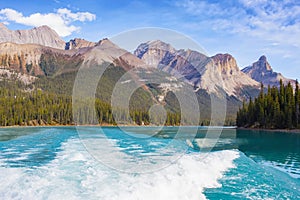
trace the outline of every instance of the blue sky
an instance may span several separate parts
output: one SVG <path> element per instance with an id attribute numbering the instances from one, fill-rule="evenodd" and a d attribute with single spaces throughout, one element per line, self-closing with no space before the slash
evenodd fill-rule
<path id="1" fill-rule="evenodd" d="M 300 1 L 294 0 L 191 0 L 129 1 L 125 0 L 121 1 L 71 0 L 44 0 L 8 1 L 0 0 L 0 22 L 4 22 L 11 29 L 26 29 L 45 24 L 56 30 L 66 41 L 77 36 L 92 41 L 97 41 L 105 37 L 111 37 L 121 32 L 144 27 L 157 27 L 170 29 L 180 32 L 197 41 L 211 56 L 217 53 L 231 53 L 237 60 L 238 64 L 241 68 L 253 63 L 262 55 L 266 55 L 274 70 L 281 72 L 287 77 L 300 79 Z"/>

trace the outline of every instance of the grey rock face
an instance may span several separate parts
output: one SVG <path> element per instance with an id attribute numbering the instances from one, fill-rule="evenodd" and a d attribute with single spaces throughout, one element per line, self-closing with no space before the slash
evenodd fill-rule
<path id="1" fill-rule="evenodd" d="M 218 54 L 212 57 L 209 57 L 196 51 L 190 50 L 176 50 L 170 45 L 157 40 L 141 44 L 135 51 L 134 54 L 141 59 L 147 64 L 153 67 L 169 73 L 174 76 L 182 79 L 194 86 L 195 89 L 203 89 L 210 93 L 220 93 L 220 88 L 230 96 L 239 96 L 239 90 L 245 86 L 258 87 L 259 83 L 255 81 L 240 71 L 234 58 L 228 54 Z"/>
<path id="2" fill-rule="evenodd" d="M 245 67 L 245 68 L 241 70 L 250 77 L 255 80 L 262 83 L 266 86 L 268 85 L 273 86 L 279 86 L 280 80 L 282 80 L 284 84 L 288 84 L 290 81 L 294 86 L 295 82 L 295 81 L 291 79 L 289 79 L 285 77 L 280 73 L 276 72 L 274 72 L 271 66 L 268 62 L 266 56 L 265 57 L 264 55 L 260 57 L 258 61 L 254 62 L 251 66 Z"/>
<path id="3" fill-rule="evenodd" d="M 96 43 L 92 42 L 79 38 L 74 38 L 76 39 L 73 39 L 66 43 L 66 45 L 65 49 L 68 50 L 77 49 L 89 47 L 92 47 L 96 45 Z"/>
<path id="4" fill-rule="evenodd" d="M 65 49 L 65 43 L 59 36 L 56 32 L 47 26 L 42 26 L 38 27 L 28 30 L 9 30 L 4 24 L 0 23 L 0 43 L 5 42 L 10 42 L 20 44 L 37 44 L 49 47 L 60 49 Z"/>

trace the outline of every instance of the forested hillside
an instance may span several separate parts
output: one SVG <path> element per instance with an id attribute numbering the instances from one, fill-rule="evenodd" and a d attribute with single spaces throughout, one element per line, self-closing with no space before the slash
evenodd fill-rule
<path id="1" fill-rule="evenodd" d="M 25 125 L 29 126 L 42 125 L 60 125 L 83 124 L 115 124 L 110 104 L 106 96 L 106 101 L 96 97 L 95 102 L 96 118 L 99 119 L 95 122 L 90 121 L 89 113 L 91 113 L 91 108 L 87 107 L 84 100 L 82 100 L 79 110 L 80 115 L 76 115 L 78 118 L 74 120 L 72 110 L 72 96 L 70 92 L 72 88 L 75 75 L 73 74 L 66 74 L 52 78 L 48 78 L 40 79 L 36 85 L 28 86 L 18 81 L 4 80 L 0 81 L 0 126 L 4 126 Z M 149 116 L 147 108 L 143 103 L 150 104 L 149 96 L 143 91 L 140 90 L 135 93 L 133 98 L 135 98 L 132 103 L 135 105 L 135 109 L 130 109 L 130 116 L 135 124 L 140 125 L 145 124 L 145 125 L 149 124 Z M 170 111 L 167 114 L 166 125 L 179 125 L 180 121 L 180 114 Z M 128 116 L 122 115 L 120 116 L 124 116 L 124 121 L 128 120 Z M 122 114 L 122 109 L 118 113 Z M 145 106 L 145 109 L 141 106 Z M 104 96 L 99 95 L 103 98 Z"/>
<path id="2" fill-rule="evenodd" d="M 282 81 L 280 81 L 280 88 L 269 86 L 267 91 L 265 94 L 263 84 L 261 87 L 261 91 L 258 97 L 253 100 L 251 98 L 248 104 L 244 102 L 242 108 L 240 108 L 237 114 L 237 125 L 240 127 L 265 128 L 275 128 L 279 129 L 290 128 L 300 128 L 300 120 L 299 122 L 300 112 L 299 108 L 300 106 L 300 96 L 299 85 L 296 80 L 296 86 L 294 90 L 291 84 L 284 85 Z"/>

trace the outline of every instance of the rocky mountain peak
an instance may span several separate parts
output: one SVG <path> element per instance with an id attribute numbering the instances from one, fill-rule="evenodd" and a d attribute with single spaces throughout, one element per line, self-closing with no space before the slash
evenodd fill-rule
<path id="1" fill-rule="evenodd" d="M 231 63 L 236 65 L 236 61 L 233 56 L 227 53 L 223 54 L 219 53 L 212 57 L 213 58 L 215 62 L 223 64 Z"/>
<path id="2" fill-rule="evenodd" d="M 262 56 L 261 56 L 257 62 L 253 63 L 253 67 L 254 67 L 261 70 L 266 71 L 272 71 L 272 68 L 268 62 L 266 56 L 264 55 Z"/>
<path id="3" fill-rule="evenodd" d="M 134 53 L 137 57 L 141 59 L 150 66 L 156 68 L 160 63 L 160 66 L 163 62 L 165 64 L 170 62 L 175 56 L 177 52 L 170 44 L 163 42 L 159 40 L 155 40 L 153 41 L 149 41 L 145 43 L 140 44 L 134 52 Z"/>
<path id="4" fill-rule="evenodd" d="M 168 43 L 164 42 L 160 40 L 154 40 L 152 41 L 148 41 L 147 44 L 151 46 L 158 46 L 163 47 L 161 46 L 166 47 L 171 49 L 175 49 Z"/>
<path id="5" fill-rule="evenodd" d="M 218 68 L 223 74 L 231 74 L 231 75 L 236 72 L 240 70 L 239 69 L 236 62 L 235 58 L 231 55 L 226 53 L 227 54 L 218 54 L 212 57 L 212 59 L 214 63 Z"/>
<path id="6" fill-rule="evenodd" d="M 0 22 L 0 29 L 1 31 L 5 30 L 9 30 L 8 29 L 4 24 Z"/>
<path id="7" fill-rule="evenodd" d="M 79 49 L 82 48 L 88 47 L 92 47 L 96 45 L 96 43 L 88 41 L 84 39 L 79 38 L 76 38 L 72 39 L 68 42 L 66 44 L 65 50 Z"/>
<path id="8" fill-rule="evenodd" d="M 107 38 L 105 38 L 101 40 L 96 44 L 96 46 L 100 46 L 108 48 L 107 47 L 119 48 L 119 47 Z"/>
<path id="9" fill-rule="evenodd" d="M 294 86 L 295 81 L 284 77 L 281 73 L 274 72 L 271 66 L 267 60 L 267 57 L 263 55 L 257 60 L 259 61 L 254 62 L 251 66 L 245 67 L 242 71 L 253 79 L 257 81 L 262 83 L 267 86 L 267 85 L 274 86 L 279 86 L 280 79 L 281 80 L 282 80 L 284 84 L 288 84 L 288 82 L 291 82 Z"/>
<path id="10" fill-rule="evenodd" d="M 172 47 L 169 43 L 166 43 L 160 40 L 153 40 L 155 41 L 151 41 L 146 43 L 148 46 L 149 47 L 152 49 L 160 49 L 164 51 L 167 51 L 172 53 L 176 52 L 176 49 Z"/>
<path id="11" fill-rule="evenodd" d="M 2 22 L 0 25 L 0 42 L 10 42 L 20 44 L 37 44 L 49 47 L 60 49 L 65 49 L 65 43 L 54 30 L 47 26 L 46 25 L 38 27 L 28 30 L 9 30 Z"/>
<path id="12" fill-rule="evenodd" d="M 160 40 L 152 40 L 154 41 L 149 41 L 145 43 L 140 44 L 135 51 L 134 54 L 140 58 L 144 55 L 143 54 L 150 50 L 150 51 L 154 53 L 154 52 L 158 52 L 158 51 L 162 52 L 162 51 L 166 53 L 167 52 L 171 53 L 175 53 L 176 51 L 171 45 Z"/>
<path id="13" fill-rule="evenodd" d="M 259 61 L 263 62 L 267 62 L 267 59 L 265 55 L 262 55 L 259 59 Z"/>
<path id="14" fill-rule="evenodd" d="M 48 26 L 46 25 L 41 25 L 43 26 L 34 27 L 33 30 L 38 30 L 49 31 L 54 32 L 52 33 L 58 35 L 55 31 Z"/>

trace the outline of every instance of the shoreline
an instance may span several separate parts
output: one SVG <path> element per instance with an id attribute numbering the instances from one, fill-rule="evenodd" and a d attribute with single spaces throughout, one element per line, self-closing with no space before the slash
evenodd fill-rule
<path id="1" fill-rule="evenodd" d="M 3 126 L 0 126 L 0 128 L 21 128 L 46 127 L 160 127 L 162 126 L 152 125 L 139 125 L 135 124 L 125 125 L 118 125 L 108 124 L 104 123 L 106 124 L 94 124 L 96 125 L 88 124 L 78 125 L 74 124 L 70 124 L 62 125 L 64 124 L 46 125 L 35 125 L 33 126 L 23 125 Z M 210 128 L 208 127 L 214 128 L 218 128 L 233 129 L 237 129 L 237 127 L 235 126 L 203 126 L 199 125 L 196 127 Z M 195 125 L 179 125 L 175 126 L 163 126 L 166 127 L 181 127 L 179 126 L 188 127 L 195 127 Z"/>
<path id="2" fill-rule="evenodd" d="M 46 125 L 26 126 L 21 125 L 7 126 L 0 126 L 0 129 L 19 128 L 37 128 L 42 127 L 40 128 L 53 127 L 75 127 L 73 128 L 80 127 L 159 127 L 161 126 L 151 125 L 139 125 L 135 124 L 125 125 L 118 125 L 108 124 L 104 123 L 106 124 L 94 124 L 96 125 L 87 124 L 81 125 L 71 124 L 61 125 L 63 124 L 50 125 Z M 225 126 L 221 128 L 228 129 L 242 130 L 259 131 L 276 132 L 287 133 L 291 133 L 300 134 L 300 129 L 276 129 L 252 128 L 239 127 L 231 126 Z M 197 127 L 209 128 L 210 126 L 200 126 L 200 125 Z M 216 126 L 211 126 L 212 129 L 213 128 L 220 128 L 222 127 Z M 181 127 L 179 126 L 164 126 L 167 127 Z M 186 127 L 190 127 L 192 126 L 186 125 L 180 125 Z"/>
<path id="3" fill-rule="evenodd" d="M 89 124 L 78 125 L 74 124 L 70 124 L 62 125 L 64 124 L 46 125 L 42 125 L 28 126 L 22 125 L 4 126 L 0 126 L 1 129 L 10 128 L 32 128 L 37 127 L 35 128 L 42 127 L 159 127 L 161 126 L 151 125 L 139 125 L 135 124 L 125 125 L 118 125 L 108 124 L 104 123 L 106 124 L 97 124 L 93 125 Z M 294 133 L 299 133 L 300 135 L 300 129 L 271 129 L 265 128 L 267 129 L 261 128 L 248 128 L 242 127 L 228 126 L 224 126 L 221 128 L 230 129 L 242 130 L 261 131 L 275 132 Z M 187 127 L 193 126 L 191 125 L 181 125 L 177 126 L 164 126 L 167 127 L 178 127 L 182 126 Z M 212 129 L 213 128 L 220 128 L 222 127 L 216 126 L 211 126 Z M 200 126 L 200 125 L 197 127 L 202 127 L 209 128 L 210 126 Z"/>
<path id="4" fill-rule="evenodd" d="M 300 129 L 275 129 L 265 128 L 267 129 L 261 128 L 250 128 L 240 127 L 235 128 L 238 130 L 245 130 L 260 131 L 276 132 L 292 133 L 296 133 L 300 134 Z"/>
<path id="5" fill-rule="evenodd" d="M 2 129 L 9 128 L 32 128 L 37 127 L 35 128 L 42 127 L 85 127 L 83 126 L 89 127 L 87 126 L 94 127 L 118 127 L 117 125 L 109 124 L 97 124 L 93 125 L 89 124 L 82 125 L 70 124 L 62 125 L 64 124 L 56 124 L 54 125 L 33 125 L 35 126 L 21 125 L 5 126 L 0 126 L 0 128 L 4 128 Z M 126 125 L 129 126 L 139 126 L 137 125 Z"/>

